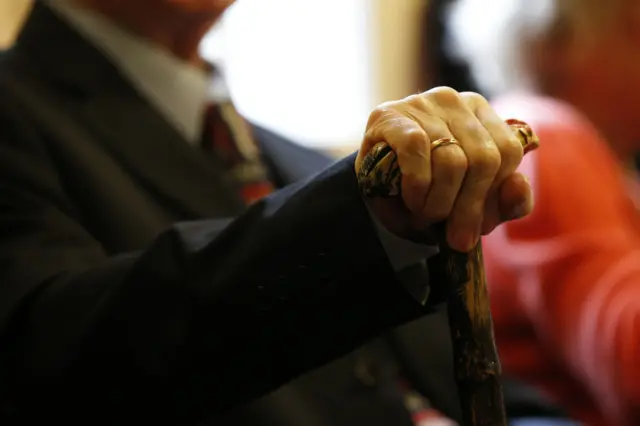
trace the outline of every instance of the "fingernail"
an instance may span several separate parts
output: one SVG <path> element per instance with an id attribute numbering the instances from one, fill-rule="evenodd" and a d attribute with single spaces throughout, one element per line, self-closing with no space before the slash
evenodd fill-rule
<path id="1" fill-rule="evenodd" d="M 512 210 L 509 219 L 514 220 L 523 218 L 529 214 L 532 210 L 533 206 L 532 199 L 530 198 L 515 206 Z"/>
<path id="2" fill-rule="evenodd" d="M 475 245 L 479 237 L 479 234 L 470 233 L 465 230 L 454 230 L 451 239 L 449 240 L 450 244 L 453 248 L 462 252 L 467 252 L 471 250 Z"/>

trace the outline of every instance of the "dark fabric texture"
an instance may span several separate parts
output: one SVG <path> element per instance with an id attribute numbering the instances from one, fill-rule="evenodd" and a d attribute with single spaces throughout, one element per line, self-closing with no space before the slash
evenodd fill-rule
<path id="1" fill-rule="evenodd" d="M 33 424 L 43 419 L 64 424 L 242 425 L 409 425 L 409 420 L 395 392 L 395 360 L 373 371 L 374 383 L 364 382 L 353 369 L 365 359 L 377 358 L 377 342 L 351 351 L 402 324 L 422 318 L 423 326 L 403 338 L 424 341 L 423 357 L 448 357 L 446 343 L 429 344 L 432 327 L 441 327 L 438 314 L 428 315 L 442 298 L 434 296 L 426 308 L 418 304 L 402 288 L 381 247 L 357 189 L 352 156 L 333 164 L 327 157 L 294 144 L 257 125 L 253 128 L 274 182 L 282 189 L 247 209 L 215 156 L 206 155 L 189 145 L 130 86 L 98 51 L 38 2 L 16 46 L 0 58 L 0 424 Z M 436 256 L 429 273 L 435 295 L 442 280 Z M 426 376 L 414 371 L 412 380 L 421 381 Z M 451 383 L 451 372 L 443 369 L 443 378 Z M 427 279 L 424 272 L 414 279 Z"/>

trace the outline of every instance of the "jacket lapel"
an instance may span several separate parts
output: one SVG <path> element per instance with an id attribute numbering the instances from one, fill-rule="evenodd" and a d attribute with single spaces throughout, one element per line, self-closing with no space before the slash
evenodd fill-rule
<path id="1" fill-rule="evenodd" d="M 87 124 L 120 162 L 141 180 L 150 192 L 158 198 L 162 199 L 185 218 L 218 217 L 233 217 L 244 208 L 236 187 L 228 178 L 223 167 L 216 158 L 190 145 L 152 108 L 136 96 L 114 96 L 110 94 L 104 94 L 93 98 L 88 102 L 82 112 Z"/>
<path id="2" fill-rule="evenodd" d="M 36 62 L 36 67 L 44 71 L 53 84 L 50 92 L 59 98 L 58 103 L 74 110 L 68 111 L 72 116 L 76 116 L 95 138 L 101 144 L 156 198 L 162 200 L 182 218 L 226 217 L 235 215 L 244 208 L 235 187 L 226 176 L 217 159 L 188 144 L 131 86 L 102 54 L 40 2 L 36 2 L 34 9 L 16 45 L 16 50 L 24 52 L 29 59 Z M 86 143 L 97 143 L 92 139 Z"/>
<path id="3" fill-rule="evenodd" d="M 334 162 L 334 159 L 318 151 L 312 150 L 293 143 L 274 133 L 259 126 L 253 125 L 254 134 L 264 159 L 272 173 L 273 178 L 276 184 L 280 187 L 292 183 L 304 180 L 326 168 Z"/>

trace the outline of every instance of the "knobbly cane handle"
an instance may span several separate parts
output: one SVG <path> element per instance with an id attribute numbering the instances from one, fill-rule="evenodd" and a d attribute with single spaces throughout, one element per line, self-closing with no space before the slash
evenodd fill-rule
<path id="1" fill-rule="evenodd" d="M 450 291 L 448 298 L 448 316 L 453 348 L 455 376 L 462 409 L 463 426 L 506 426 L 507 422 L 503 399 L 502 385 L 500 380 L 501 370 L 493 333 L 493 327 L 481 246 L 480 241 L 470 253 L 460 253 L 450 248 L 447 243 L 444 223 L 436 226 L 441 253 L 440 257 L 445 263 L 444 267 L 446 283 Z M 365 158 L 358 176 L 359 185 L 365 197 L 396 197 L 400 195 L 401 172 L 394 152 L 386 143 L 382 142 L 372 148 Z M 521 142 L 526 153 L 538 147 L 538 139 L 527 124 L 517 120 L 506 120 Z"/>

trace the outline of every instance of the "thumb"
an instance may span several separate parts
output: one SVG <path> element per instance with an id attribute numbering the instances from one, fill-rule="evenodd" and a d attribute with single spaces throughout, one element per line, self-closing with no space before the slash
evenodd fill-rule
<path id="1" fill-rule="evenodd" d="M 516 172 L 505 179 L 499 188 L 498 193 L 498 202 L 500 215 L 502 222 L 524 218 L 532 212 L 534 205 L 532 186 L 526 176 L 521 173 Z"/>

